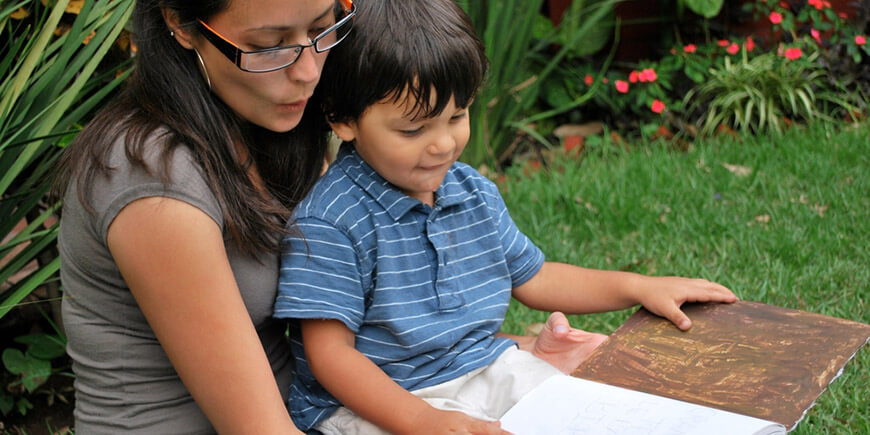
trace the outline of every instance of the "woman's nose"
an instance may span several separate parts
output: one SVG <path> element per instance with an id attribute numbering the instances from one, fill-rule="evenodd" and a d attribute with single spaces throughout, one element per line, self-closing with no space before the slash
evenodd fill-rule
<path id="1" fill-rule="evenodd" d="M 313 46 L 304 47 L 296 61 L 286 69 L 288 76 L 291 80 L 309 83 L 318 81 L 320 76 L 322 62 L 318 62 L 317 56 L 322 55 L 315 51 Z"/>

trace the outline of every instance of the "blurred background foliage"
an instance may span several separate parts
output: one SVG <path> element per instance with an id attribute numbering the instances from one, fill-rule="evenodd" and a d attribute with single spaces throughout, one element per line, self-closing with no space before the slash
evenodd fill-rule
<path id="1" fill-rule="evenodd" d="M 61 360 L 64 342 L 59 319 L 59 261 L 56 250 L 58 204 L 47 200 L 53 165 L 63 147 L 106 97 L 110 95 L 130 72 L 129 37 L 123 30 L 132 10 L 133 0 L 44 1 L 5 1 L 0 9 L 0 29 L 2 44 L 0 48 L 0 212 L 0 327 L 3 331 L 0 349 L 3 364 L 0 409 L 1 415 L 26 414 L 34 407 L 32 397 L 55 373 L 68 372 Z"/>

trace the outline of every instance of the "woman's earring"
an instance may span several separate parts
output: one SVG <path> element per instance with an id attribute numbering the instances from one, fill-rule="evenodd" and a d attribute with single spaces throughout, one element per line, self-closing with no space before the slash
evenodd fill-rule
<path id="1" fill-rule="evenodd" d="M 170 36 L 173 37 L 174 37 L 174 30 L 170 31 Z"/>
<path id="2" fill-rule="evenodd" d="M 201 56 L 195 48 L 193 49 L 197 57 L 209 88 L 211 91 L 211 84 L 208 72 L 203 60 Z"/>

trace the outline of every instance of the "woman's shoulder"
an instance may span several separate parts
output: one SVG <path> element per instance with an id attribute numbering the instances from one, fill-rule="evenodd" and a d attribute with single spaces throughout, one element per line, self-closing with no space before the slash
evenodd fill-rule
<path id="1" fill-rule="evenodd" d="M 104 220 L 110 221 L 122 208 L 131 202 L 141 198 L 159 196 L 181 200 L 200 208 L 218 222 L 222 222 L 222 214 L 212 191 L 202 174 L 201 167 L 190 150 L 182 145 L 167 148 L 168 132 L 167 128 L 157 128 L 138 138 L 122 131 L 106 144 L 105 160 L 100 164 L 107 169 L 97 173 L 84 189 L 89 193 L 85 198 L 89 201 L 89 206 Z M 74 184 L 84 182 L 79 176 L 67 190 L 64 208 L 77 204 L 79 186 Z M 93 160 L 92 165 L 99 164 Z"/>

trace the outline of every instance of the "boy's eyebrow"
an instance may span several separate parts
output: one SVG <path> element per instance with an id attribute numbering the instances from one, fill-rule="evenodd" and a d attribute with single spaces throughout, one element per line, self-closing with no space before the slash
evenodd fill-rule
<path id="1" fill-rule="evenodd" d="M 264 25 L 264 26 L 247 29 L 247 31 L 258 31 L 262 30 L 273 31 L 284 31 L 289 30 L 293 28 L 293 26 L 275 25 Z M 313 23 L 322 19 L 332 12 L 334 5 L 330 5 L 326 10 L 316 17 L 311 21 Z"/>

